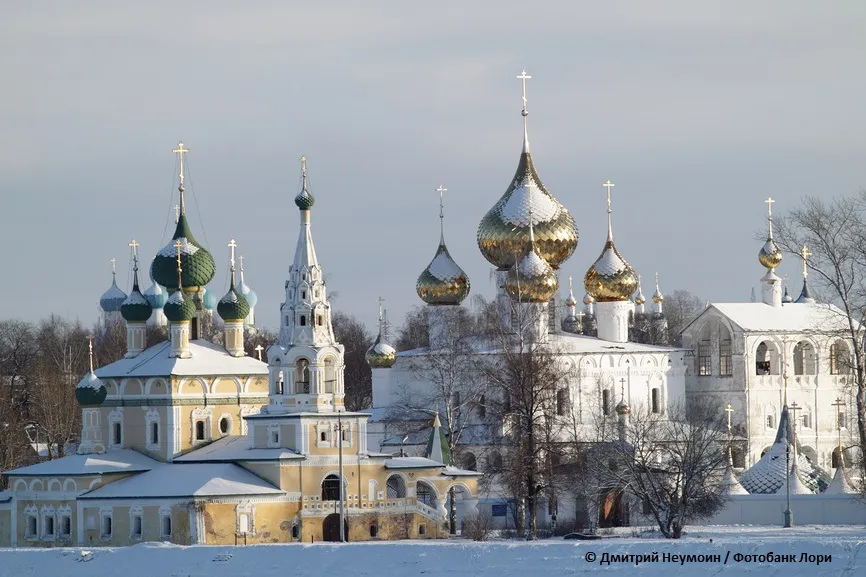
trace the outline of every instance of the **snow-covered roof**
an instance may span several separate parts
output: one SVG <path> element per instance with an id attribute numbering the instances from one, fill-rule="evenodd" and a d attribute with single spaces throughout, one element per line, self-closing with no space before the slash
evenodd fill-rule
<path id="1" fill-rule="evenodd" d="M 446 466 L 442 472 L 443 476 L 471 477 L 478 477 L 482 476 L 482 473 L 475 471 L 467 470 L 452 466 Z"/>
<path id="2" fill-rule="evenodd" d="M 400 469 L 423 468 L 442 468 L 445 466 L 441 463 L 424 457 L 395 457 L 388 460 L 384 463 L 387 469 Z"/>
<path id="3" fill-rule="evenodd" d="M 160 376 L 241 375 L 268 375 L 267 364 L 249 356 L 233 357 L 226 352 L 224 348 L 202 339 L 190 341 L 189 346 L 191 357 L 186 359 L 169 357 L 171 346 L 169 341 L 161 342 L 149 348 L 133 358 L 120 360 L 96 370 L 96 375 L 101 378 L 111 378 Z"/>
<path id="4" fill-rule="evenodd" d="M 154 498 L 183 497 L 203 497 L 245 495 L 278 495 L 284 492 L 250 472 L 236 465 L 228 463 L 214 463 L 212 464 L 163 464 L 147 472 L 113 482 L 80 496 L 79 499 Z"/>
<path id="5" fill-rule="evenodd" d="M 3 491 L 1 492 L 0 493 L 0 503 L 4 503 L 9 501 L 10 500 L 11 500 L 12 495 L 10 491 Z"/>
<path id="6" fill-rule="evenodd" d="M 284 448 L 260 449 L 253 449 L 249 447 L 249 439 L 245 436 L 226 436 L 199 449 L 192 451 L 174 459 L 176 463 L 259 460 L 304 459 L 304 456 Z"/>
<path id="7" fill-rule="evenodd" d="M 141 472 L 150 470 L 161 464 L 157 461 L 130 449 L 120 449 L 101 454 L 70 455 L 59 459 L 44 462 L 8 471 L 4 474 L 12 476 L 34 476 L 59 475 L 70 476 L 93 475 L 108 473 Z"/>
<path id="8" fill-rule="evenodd" d="M 596 337 L 570 333 L 550 333 L 546 344 L 552 352 L 566 355 L 577 354 L 636 353 L 658 353 L 685 350 L 681 348 L 637 343 L 632 342 L 618 343 L 604 340 Z M 497 339 L 474 337 L 466 341 L 465 346 L 470 347 L 475 354 L 497 354 L 501 349 Z M 397 352 L 398 359 L 412 357 L 422 357 L 432 352 L 426 348 L 421 348 Z M 514 339 L 515 346 L 519 346 L 516 335 Z"/>
<path id="9" fill-rule="evenodd" d="M 447 249 L 444 245 L 440 245 L 439 249 L 427 268 L 431 275 L 437 279 L 444 282 L 453 282 L 458 278 L 466 274 L 456 263 L 450 255 Z"/>
<path id="10" fill-rule="evenodd" d="M 546 262 L 534 249 L 525 255 L 517 264 L 517 270 L 520 276 L 526 278 L 536 278 L 546 274 L 551 267 Z"/>
<path id="11" fill-rule="evenodd" d="M 629 267 L 629 266 L 614 248 L 612 244 L 606 245 L 602 253 L 598 259 L 593 265 L 600 276 L 612 276 L 621 271 Z"/>
<path id="12" fill-rule="evenodd" d="M 754 303 L 711 303 L 707 310 L 714 308 L 745 331 L 774 332 L 837 332 L 847 330 L 847 319 L 843 311 L 832 304 L 820 303 L 785 303 L 779 308 L 759 302 Z"/>
<path id="13" fill-rule="evenodd" d="M 724 473 L 722 481 L 722 487 L 724 487 L 728 495 L 739 495 L 748 494 L 748 491 L 746 491 L 734 475 L 731 467 L 727 466 Z"/>
<path id="14" fill-rule="evenodd" d="M 851 494 L 858 492 L 850 484 L 845 475 L 843 467 L 839 466 L 836 469 L 833 479 L 827 488 L 822 494 L 832 495 Z"/>
<path id="15" fill-rule="evenodd" d="M 501 208 L 501 218 L 507 224 L 520 227 L 529 226 L 529 202 L 531 194 L 533 226 L 555 219 L 559 214 L 561 209 L 554 199 L 541 191 L 539 185 L 530 174 L 526 174 L 521 182 L 516 186 L 514 191 Z"/>

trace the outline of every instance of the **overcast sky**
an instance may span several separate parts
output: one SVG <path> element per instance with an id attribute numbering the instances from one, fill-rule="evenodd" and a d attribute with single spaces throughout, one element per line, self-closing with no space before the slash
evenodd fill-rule
<path id="1" fill-rule="evenodd" d="M 259 294 L 258 324 L 275 327 L 298 232 L 297 192 L 300 155 L 307 154 L 314 195 L 313 235 L 336 309 L 355 314 L 373 328 L 379 294 L 396 322 L 416 303 L 415 280 L 434 254 L 438 240 L 438 185 L 445 184 L 446 239 L 452 256 L 469 273 L 473 293 L 490 297 L 495 290 L 475 239 L 477 224 L 511 182 L 521 147 L 520 70 L 527 69 L 530 142 L 537 168 L 548 189 L 572 212 L 581 235 L 577 251 L 562 267 L 562 286 L 573 274 L 581 297 L 583 275 L 603 247 L 606 221 L 604 179 L 613 180 L 614 230 L 618 249 L 644 277 L 644 293 L 657 270 L 666 293 L 681 287 L 711 301 L 744 301 L 762 274 L 753 233 L 763 227 L 768 194 L 779 200 L 773 209 L 782 213 L 805 195 L 851 194 L 866 184 L 866 3 L 860 1 L 590 2 L 439 1 L 435 2 L 171 2 L 5 2 L 0 9 L 0 234 L 6 257 L 0 316 L 35 320 L 52 313 L 94 322 L 99 295 L 110 285 L 110 258 L 117 257 L 120 288 L 129 289 L 128 242 L 135 237 L 147 262 L 171 235 L 176 197 L 174 147 L 180 139 L 190 148 L 192 229 L 218 260 L 213 287 L 220 295 L 227 289 L 227 242 L 235 237 L 246 260 L 247 283 Z M 789 256 L 780 270 L 799 291 L 799 265 Z"/>

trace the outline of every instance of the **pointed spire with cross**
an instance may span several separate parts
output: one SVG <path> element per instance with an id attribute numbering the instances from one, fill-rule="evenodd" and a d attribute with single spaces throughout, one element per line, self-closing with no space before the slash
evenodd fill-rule
<path id="1" fill-rule="evenodd" d="M 528 113 L 527 108 L 526 85 L 526 80 L 531 78 L 524 69 L 521 74 L 516 78 L 522 80 L 522 100 L 523 104 L 521 113 L 523 117 L 524 127 L 524 145 L 523 152 L 528 154 L 529 150 L 527 120 Z"/>
<path id="2" fill-rule="evenodd" d="M 776 202 L 772 197 L 768 197 L 764 202 L 768 205 L 768 217 L 767 215 L 768 223 L 768 238 L 771 239 L 773 238 L 772 217 L 772 204 Z"/>
<path id="3" fill-rule="evenodd" d="M 141 245 L 134 239 L 132 239 L 128 246 L 132 249 L 131 250 L 133 261 L 133 268 L 134 272 L 137 272 L 138 268 L 137 251 L 137 247 Z"/>
<path id="4" fill-rule="evenodd" d="M 237 246 L 237 244 L 233 238 L 232 238 L 228 244 L 228 246 L 230 249 L 230 261 L 231 285 L 234 286 L 235 280 L 235 249 Z"/>
<path id="5" fill-rule="evenodd" d="M 732 467 L 733 464 L 732 457 L 732 442 L 733 438 L 732 431 L 732 423 L 731 418 L 733 411 L 732 405 L 729 402 L 724 409 L 727 415 L 728 444 L 728 455 L 729 463 Z"/>
<path id="6" fill-rule="evenodd" d="M 178 191 L 179 189 L 179 215 L 184 215 L 185 211 L 184 192 L 185 192 L 184 181 L 184 160 L 183 155 L 191 150 L 184 148 L 184 142 L 180 141 L 177 148 L 171 151 L 177 154 L 179 159 L 179 178 L 180 176 Z"/>
<path id="7" fill-rule="evenodd" d="M 440 245 L 444 245 L 444 214 L 443 195 L 448 189 L 441 185 L 435 190 L 439 193 L 439 201 L 440 211 L 439 215 L 440 219 Z"/>
<path id="8" fill-rule="evenodd" d="M 87 335 L 89 351 L 89 356 L 90 372 L 92 373 L 94 372 L 93 351 L 93 335 Z"/>
<path id="9" fill-rule="evenodd" d="M 607 204 L 608 226 L 608 241 L 613 241 L 612 224 L 612 219 L 611 196 L 611 188 L 615 186 L 609 179 L 601 185 L 607 189 Z"/>
<path id="10" fill-rule="evenodd" d="M 110 260 L 112 267 L 112 272 L 113 278 L 116 278 L 116 258 L 112 257 Z"/>
<path id="11" fill-rule="evenodd" d="M 800 255 L 802 259 L 802 269 L 804 281 L 808 278 L 808 257 L 813 255 L 805 245 L 800 249 Z"/>

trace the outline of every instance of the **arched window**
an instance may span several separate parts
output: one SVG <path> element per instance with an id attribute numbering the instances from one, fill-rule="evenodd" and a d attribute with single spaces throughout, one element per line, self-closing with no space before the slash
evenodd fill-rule
<path id="1" fill-rule="evenodd" d="M 607 388 L 602 391 L 602 414 L 607 416 L 610 412 L 610 392 Z"/>
<path id="2" fill-rule="evenodd" d="M 774 360 L 775 346 L 774 346 L 766 341 L 760 343 L 756 352 L 756 375 L 766 375 L 777 374 Z"/>
<path id="3" fill-rule="evenodd" d="M 120 422 L 115 422 L 113 428 L 113 444 L 118 445 L 122 444 L 122 427 Z"/>
<path id="4" fill-rule="evenodd" d="M 300 315 L 300 326 L 306 326 L 306 316 L 304 315 Z"/>
<path id="5" fill-rule="evenodd" d="M 323 324 L 323 318 L 321 314 L 320 314 L 318 315 L 317 316 L 317 323 L 316 321 L 317 326 L 322 326 Z"/>
<path id="6" fill-rule="evenodd" d="M 336 383 L 337 377 L 336 372 L 335 359 L 332 357 L 327 357 L 324 362 L 324 393 L 335 393 Z"/>
<path id="7" fill-rule="evenodd" d="M 467 452 L 462 455 L 460 459 L 461 467 L 466 470 L 470 470 L 473 471 L 477 470 L 477 460 L 475 455 L 471 452 Z"/>
<path id="8" fill-rule="evenodd" d="M 299 534 L 300 536 L 299 529 L 299 525 L 296 523 L 292 525 L 292 538 L 295 539 L 299 539 Z"/>
<path id="9" fill-rule="evenodd" d="M 416 486 L 416 495 L 417 501 L 431 507 L 435 507 L 435 492 L 428 484 L 419 481 Z"/>
<path id="10" fill-rule="evenodd" d="M 719 376 L 731 376 L 733 373 L 732 358 L 732 350 L 731 337 L 730 333 L 726 327 L 720 325 L 719 330 Z"/>
<path id="11" fill-rule="evenodd" d="M 568 405 L 568 391 L 566 388 L 562 388 L 557 391 L 556 398 L 556 414 L 559 416 L 563 416 L 566 414 Z"/>
<path id="12" fill-rule="evenodd" d="M 478 417 L 482 419 L 486 417 L 486 400 L 485 395 L 481 395 L 478 401 L 477 405 L 477 409 Z"/>
<path id="13" fill-rule="evenodd" d="M 305 359 L 299 359 L 296 364 L 297 373 L 296 378 L 296 393 L 310 394 L 310 379 L 309 362 Z"/>
<path id="14" fill-rule="evenodd" d="M 794 346 L 794 375 L 808 375 L 815 374 L 815 360 L 814 349 L 812 345 L 805 341 L 801 341 Z"/>
<path id="15" fill-rule="evenodd" d="M 340 500 L 340 481 L 338 475 L 330 474 L 323 480 L 322 487 L 322 501 L 336 501 Z"/>
<path id="16" fill-rule="evenodd" d="M 851 366 L 849 354 L 849 349 L 843 341 L 839 340 L 830 345 L 829 370 L 830 374 L 846 374 L 851 372 Z"/>
<path id="17" fill-rule="evenodd" d="M 711 337 L 710 326 L 706 325 L 701 332 L 697 348 L 697 375 L 702 376 L 708 376 L 712 375 L 712 360 Z"/>
<path id="18" fill-rule="evenodd" d="M 278 373 L 276 387 L 276 394 L 281 395 L 285 395 L 285 388 L 284 373 L 281 369 Z"/>
<path id="19" fill-rule="evenodd" d="M 386 485 L 387 489 L 387 498 L 391 499 L 406 498 L 406 489 L 405 482 L 401 476 L 397 475 L 392 475 L 388 477 Z"/>
<path id="20" fill-rule="evenodd" d="M 203 420 L 198 420 L 195 424 L 195 434 L 196 440 L 205 440 L 205 424 Z"/>
<path id="21" fill-rule="evenodd" d="M 153 422 L 151 426 L 151 444 L 155 445 L 159 444 L 159 422 Z"/>
<path id="22" fill-rule="evenodd" d="M 370 525 L 370 537 L 374 539 L 378 537 L 378 528 L 376 524 L 375 523 Z"/>
<path id="23" fill-rule="evenodd" d="M 660 413 L 660 405 L 661 407 L 660 398 L 660 389 L 657 387 L 651 389 L 651 409 L 652 413 Z"/>

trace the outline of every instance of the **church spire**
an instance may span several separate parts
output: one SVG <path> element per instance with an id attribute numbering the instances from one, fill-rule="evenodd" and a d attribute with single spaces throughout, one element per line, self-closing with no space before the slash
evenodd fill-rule
<path id="1" fill-rule="evenodd" d="M 176 217 L 178 221 L 181 215 L 185 215 L 185 199 L 184 195 L 185 191 L 184 180 L 184 159 L 183 154 L 191 151 L 189 149 L 185 149 L 182 141 L 179 141 L 177 149 L 171 150 L 178 155 L 179 163 L 179 184 L 178 188 L 179 194 L 179 204 L 177 208 L 177 213 Z"/>
<path id="2" fill-rule="evenodd" d="M 526 85 L 526 80 L 531 79 L 531 75 L 529 77 L 524 69 L 520 75 L 516 77 L 522 81 L 522 100 L 523 104 L 521 113 L 523 118 L 524 135 L 523 146 L 523 153 L 529 153 L 528 131 L 527 124 L 527 119 L 528 113 L 527 108 Z"/>
<path id="3" fill-rule="evenodd" d="M 811 294 L 808 284 L 808 257 L 813 255 L 804 244 L 800 251 L 800 255 L 802 260 L 802 266 L 803 286 L 800 294 L 796 301 L 798 303 L 814 303 L 815 301 Z"/>

